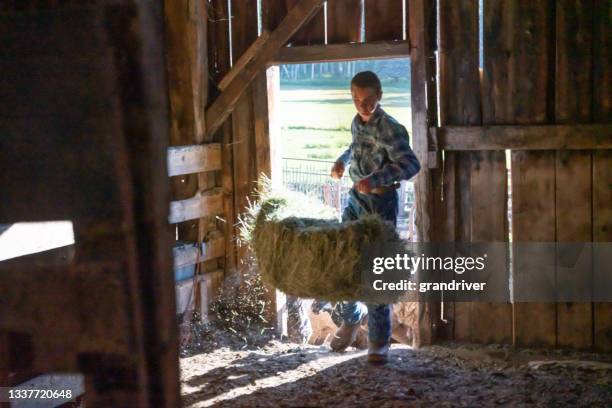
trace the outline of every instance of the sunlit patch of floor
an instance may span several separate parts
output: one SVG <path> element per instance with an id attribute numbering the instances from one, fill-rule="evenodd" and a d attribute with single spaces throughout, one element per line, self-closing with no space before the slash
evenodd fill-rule
<path id="1" fill-rule="evenodd" d="M 389 363 L 384 366 L 372 366 L 367 363 L 365 352 L 352 349 L 342 354 L 332 353 L 326 347 L 304 346 L 274 341 L 262 348 L 249 350 L 224 348 L 186 358 L 181 360 L 183 406 L 191 407 L 334 407 L 374 406 L 378 408 L 388 407 L 437 406 L 447 407 L 494 406 L 537 406 L 574 407 L 608 406 L 612 398 L 612 356 L 552 350 L 515 350 L 508 346 L 457 345 L 435 346 L 417 350 L 401 345 L 392 344 Z"/>
<path id="2" fill-rule="evenodd" d="M 332 353 L 327 346 L 297 346 L 293 344 L 277 343 L 270 347 L 255 351 L 239 351 L 235 352 L 225 349 L 216 354 L 216 358 L 203 360 L 201 355 L 186 358 L 181 361 L 184 402 L 189 407 L 206 407 L 272 387 L 276 387 L 312 376 L 323 370 L 356 358 L 365 357 L 365 351 L 351 349 L 343 353 Z"/>

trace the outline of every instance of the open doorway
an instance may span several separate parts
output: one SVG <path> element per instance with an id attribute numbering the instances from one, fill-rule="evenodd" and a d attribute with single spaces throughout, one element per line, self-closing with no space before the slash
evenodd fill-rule
<path id="1" fill-rule="evenodd" d="M 340 181 L 330 178 L 330 169 L 334 162 L 351 144 L 351 123 L 356 114 L 350 92 L 350 80 L 357 72 L 369 70 L 375 72 L 381 80 L 383 91 L 381 107 L 401 124 L 412 134 L 410 86 L 410 63 L 408 58 L 386 59 L 351 60 L 294 64 L 282 64 L 271 68 L 269 73 L 270 127 L 273 162 L 272 182 L 289 189 L 313 195 L 337 210 L 339 217 L 348 201 L 348 191 L 353 186 L 347 171 Z M 416 241 L 414 184 L 412 180 L 403 182 L 399 191 L 400 203 L 398 217 L 397 231 L 404 240 Z"/>

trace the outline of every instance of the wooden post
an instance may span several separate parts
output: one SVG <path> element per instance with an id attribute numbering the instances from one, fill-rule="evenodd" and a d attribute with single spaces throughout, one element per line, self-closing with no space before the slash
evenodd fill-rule
<path id="1" fill-rule="evenodd" d="M 435 123 L 436 112 L 435 91 L 435 66 L 432 60 L 433 52 L 432 43 L 435 26 L 435 2 L 431 0 L 411 0 L 409 3 L 411 52 L 410 56 L 411 70 L 411 88 L 412 124 L 412 147 L 421 164 L 421 170 L 415 179 L 415 193 L 417 201 L 417 225 L 419 242 L 431 242 L 434 238 L 431 230 L 433 215 L 433 202 L 432 175 L 428 164 L 429 136 L 428 129 L 431 124 Z M 415 335 L 412 343 L 416 346 L 432 344 L 435 338 L 435 331 L 439 323 L 439 299 L 426 298 L 419 301 L 417 306 L 418 324 L 414 331 Z"/>
<path id="2" fill-rule="evenodd" d="M 256 187 L 257 173 L 257 164 L 255 138 L 254 96 L 252 82 L 243 84 L 242 95 L 238 98 L 235 109 L 232 115 L 232 128 L 233 140 L 232 144 L 234 165 L 233 174 L 234 208 L 237 218 L 247 208 L 251 194 Z M 257 38 L 256 4 L 248 0 L 232 0 L 232 44 L 233 60 L 237 61 Z M 244 269 L 247 253 L 247 247 L 243 245 L 236 248 L 237 260 L 237 266 L 239 270 Z M 239 78 L 238 76 L 224 92 L 228 92 Z M 238 229 L 236 226 L 234 236 L 238 237 Z M 260 105 L 265 101 L 257 100 Z M 214 101 L 212 107 L 218 102 Z M 256 77 L 261 80 L 260 76 Z"/>
<path id="3" fill-rule="evenodd" d="M 226 275 L 235 273 L 236 265 L 235 234 L 234 227 L 236 223 L 236 216 L 234 212 L 234 180 L 233 142 L 233 136 L 231 130 L 231 121 L 226 121 L 217 132 L 211 135 L 215 141 L 220 142 L 222 146 L 222 168 L 217 180 L 217 185 L 221 185 L 223 190 L 223 219 L 218 228 L 224 231 L 226 246 L 225 250 L 224 271 Z M 228 4 L 227 0 L 213 0 L 209 5 L 208 46 L 209 58 L 209 71 L 211 75 L 211 81 L 213 85 L 209 94 L 209 102 L 213 101 L 218 95 L 219 91 L 217 87 L 224 76 L 230 71 L 229 21 Z"/>

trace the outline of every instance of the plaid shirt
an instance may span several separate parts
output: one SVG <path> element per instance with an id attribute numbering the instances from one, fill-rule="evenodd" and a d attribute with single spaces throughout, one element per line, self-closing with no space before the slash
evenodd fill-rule
<path id="1" fill-rule="evenodd" d="M 352 180 L 356 183 L 369 176 L 372 187 L 390 185 L 396 181 L 410 179 L 420 171 L 420 164 L 409 144 L 409 139 L 407 130 L 379 106 L 367 123 L 363 123 L 357 114 L 351 123 L 352 142 L 348 149 L 338 158 L 346 166 L 350 164 L 349 173 Z"/>

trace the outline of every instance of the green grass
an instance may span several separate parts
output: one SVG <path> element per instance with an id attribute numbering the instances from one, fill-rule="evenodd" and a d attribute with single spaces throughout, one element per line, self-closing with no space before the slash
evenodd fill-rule
<path id="1" fill-rule="evenodd" d="M 294 85 L 289 87 L 283 86 L 281 92 L 280 116 L 281 128 L 281 153 L 282 157 L 334 160 L 348 147 L 351 141 L 350 125 L 356 113 L 348 89 L 329 87 L 321 89 L 306 88 L 298 88 Z M 385 88 L 381 104 L 385 111 L 405 126 L 411 133 L 411 112 L 407 87 L 402 89 Z"/>

